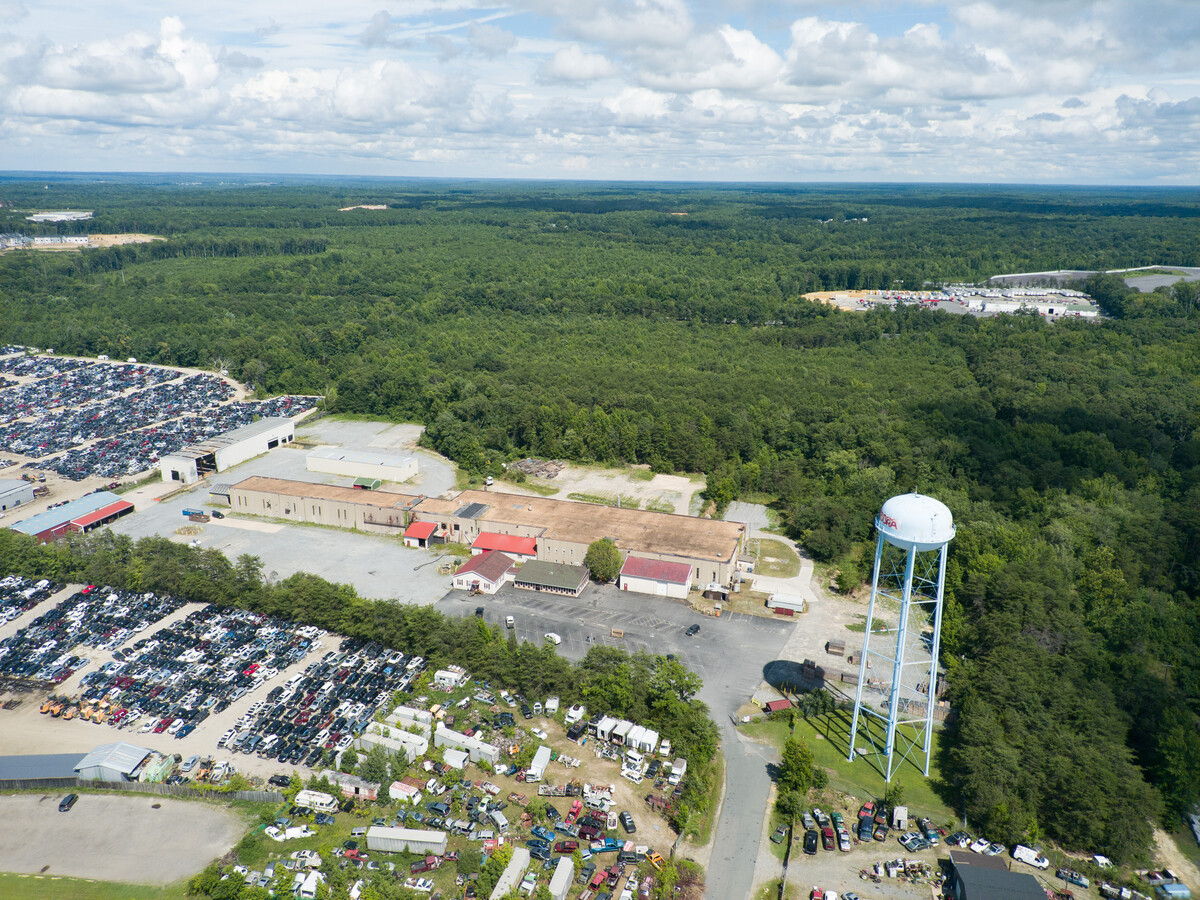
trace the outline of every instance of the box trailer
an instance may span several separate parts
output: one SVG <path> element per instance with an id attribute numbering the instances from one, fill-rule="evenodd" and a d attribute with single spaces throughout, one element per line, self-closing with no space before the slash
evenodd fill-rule
<path id="1" fill-rule="evenodd" d="M 367 850 L 379 852 L 403 852 L 426 855 L 440 856 L 446 853 L 448 837 L 446 832 L 441 831 L 382 826 L 372 826 L 366 832 Z"/>

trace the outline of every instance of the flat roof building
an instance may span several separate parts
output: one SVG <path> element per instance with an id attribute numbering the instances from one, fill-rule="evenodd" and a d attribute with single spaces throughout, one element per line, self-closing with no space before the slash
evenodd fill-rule
<path id="1" fill-rule="evenodd" d="M 163 480 L 192 484 L 208 474 L 225 470 L 294 440 L 294 421 L 287 417 L 268 417 L 218 436 L 201 441 L 163 457 L 159 462 Z"/>
<path id="2" fill-rule="evenodd" d="M 383 481 L 400 482 L 406 481 L 416 476 L 418 471 L 417 458 L 412 454 L 399 455 L 356 450 L 337 447 L 325 447 L 309 452 L 306 457 L 306 469 L 311 471 L 357 478 L 364 477 Z"/>
<path id="3" fill-rule="evenodd" d="M 426 498 L 416 507 L 421 519 L 436 521 L 451 541 L 473 544 L 482 533 L 516 536 L 535 539 L 537 560 L 581 565 L 589 545 L 599 538 L 609 537 L 626 554 L 689 565 L 693 584 L 731 583 L 745 534 L 745 526 L 741 523 L 491 491 L 464 491 L 452 499 Z"/>
<path id="4" fill-rule="evenodd" d="M 77 782 L 76 767 L 80 762 L 81 756 L 78 752 L 67 754 L 52 754 L 0 756 L 0 790 L 17 790 L 33 788 L 54 788 L 74 786 Z"/>
<path id="5" fill-rule="evenodd" d="M 252 476 L 230 487 L 230 505 L 233 510 L 249 514 L 358 530 L 371 533 L 402 534 L 410 519 L 410 511 L 421 498 L 383 490 L 373 491 L 258 476 Z"/>

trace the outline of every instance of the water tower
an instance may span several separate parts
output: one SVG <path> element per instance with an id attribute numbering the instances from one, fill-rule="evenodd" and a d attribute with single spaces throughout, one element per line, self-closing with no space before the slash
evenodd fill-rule
<path id="1" fill-rule="evenodd" d="M 919 750 L 924 752 L 924 774 L 928 776 L 936 689 L 942 607 L 948 544 L 956 533 L 950 510 L 938 500 L 911 492 L 886 500 L 875 521 L 878 534 L 872 582 L 850 736 L 850 760 L 861 752 L 875 752 L 881 761 L 888 783 L 899 764 Z"/>

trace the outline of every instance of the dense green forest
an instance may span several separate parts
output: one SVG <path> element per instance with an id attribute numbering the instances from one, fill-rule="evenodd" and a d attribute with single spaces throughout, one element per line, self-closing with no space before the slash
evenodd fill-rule
<path id="1" fill-rule="evenodd" d="M 92 184 L 77 180 L 43 185 L 0 181 L 0 231 L 18 230 L 32 205 L 96 209 L 96 219 L 63 230 L 161 233 L 168 242 L 72 254 L 8 254 L 0 258 L 0 341 L 203 367 L 219 361 L 262 390 L 324 392 L 332 409 L 426 422 L 428 442 L 472 472 L 495 472 L 512 456 L 532 454 L 706 472 L 713 501 L 765 494 L 773 498 L 787 528 L 849 588 L 864 576 L 873 515 L 887 495 L 916 488 L 946 501 L 956 518 L 943 649 L 958 716 L 948 732 L 943 770 L 947 799 L 997 840 L 1033 834 L 1126 860 L 1146 851 L 1150 819 L 1171 822 L 1200 797 L 1200 313 L 1194 285 L 1135 296 L 1115 277 L 1096 276 L 1089 286 L 1111 318 L 1048 324 L 1030 315 L 980 319 L 912 308 L 848 315 L 800 299 L 807 290 L 979 280 L 999 272 L 1200 263 L 1200 191 L 1139 189 L 667 186 L 405 182 L 255 185 Z M 352 203 L 388 203 L 387 210 L 338 212 Z"/>

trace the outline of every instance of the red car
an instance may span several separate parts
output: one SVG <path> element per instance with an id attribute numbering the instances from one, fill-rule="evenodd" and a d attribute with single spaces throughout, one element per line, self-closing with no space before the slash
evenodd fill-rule
<path id="1" fill-rule="evenodd" d="M 555 843 L 553 852 L 561 854 L 569 854 L 579 849 L 579 842 L 572 840 L 566 840 Z"/>
<path id="2" fill-rule="evenodd" d="M 175 717 L 165 717 L 155 726 L 154 731 L 155 734 L 162 734 L 173 722 Z"/>

